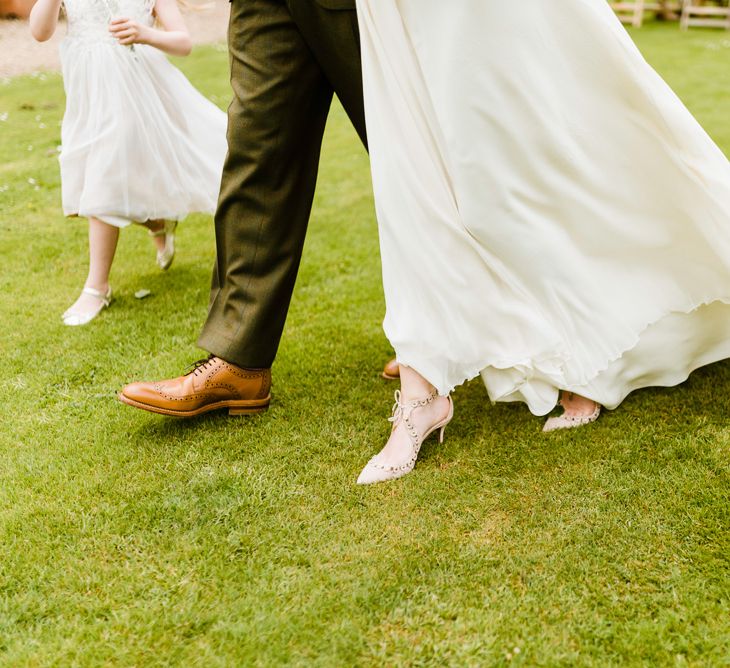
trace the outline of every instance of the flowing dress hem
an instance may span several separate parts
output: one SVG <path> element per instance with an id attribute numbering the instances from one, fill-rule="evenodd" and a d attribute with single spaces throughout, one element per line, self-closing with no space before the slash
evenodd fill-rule
<path id="1" fill-rule="evenodd" d="M 565 355 L 543 356 L 541 360 L 521 358 L 512 360 L 490 359 L 476 364 L 451 366 L 460 370 L 458 379 L 450 378 L 437 379 L 438 372 L 447 365 L 436 359 L 426 363 L 418 350 L 392 344 L 396 352 L 396 357 L 399 363 L 414 369 L 436 388 L 441 397 L 450 394 L 457 387 L 479 376 L 489 375 L 490 369 L 499 373 L 514 369 L 524 369 L 519 382 L 514 382 L 497 394 L 491 393 L 485 376 L 484 380 L 492 403 L 514 401 L 523 401 L 535 416 L 545 416 L 557 406 L 558 390 L 564 390 L 578 393 L 610 410 L 615 409 L 630 392 L 646 387 L 673 387 L 685 382 L 694 371 L 701 367 L 727 358 L 730 354 L 730 340 L 725 348 L 703 356 L 701 361 L 672 376 L 673 367 L 666 369 L 665 376 L 671 376 L 671 380 L 664 382 L 654 379 L 645 385 L 623 386 L 619 400 L 602 398 L 585 387 L 607 370 L 612 364 L 637 347 L 645 333 L 651 328 L 672 315 L 691 315 L 698 309 L 716 304 L 730 306 L 730 297 L 718 297 L 700 301 L 685 309 L 667 310 L 659 317 L 646 323 L 638 331 L 632 343 L 613 356 L 607 358 L 585 382 L 577 385 L 564 382 L 564 371 L 570 357 Z M 550 383 L 554 390 L 555 398 L 552 403 L 529 401 L 524 392 L 535 382 L 543 384 Z M 534 397 L 540 392 L 528 392 Z"/>

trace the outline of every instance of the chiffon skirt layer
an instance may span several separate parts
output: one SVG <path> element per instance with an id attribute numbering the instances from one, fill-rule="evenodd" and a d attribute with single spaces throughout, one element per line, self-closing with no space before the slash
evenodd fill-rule
<path id="1" fill-rule="evenodd" d="M 559 389 L 573 390 L 613 409 L 635 388 L 678 384 L 699 366 L 730 356 L 730 168 L 728 161 L 661 78 L 646 63 L 604 0 L 519 0 L 358 0 L 362 37 L 367 122 L 380 235 L 387 311 L 384 326 L 400 362 L 419 371 L 443 393 L 481 373 L 492 401 L 525 401 L 534 414 L 546 414 L 556 405 Z"/>
<path id="2" fill-rule="evenodd" d="M 226 115 L 196 90 L 158 49 L 136 44 L 133 51 L 104 38 L 85 42 L 69 37 L 62 45 L 61 54 L 67 105 L 62 127 L 62 150 L 60 156 L 63 208 L 66 215 L 94 216 L 118 226 L 155 219 L 180 219 L 192 212 L 214 212 L 226 153 Z"/>

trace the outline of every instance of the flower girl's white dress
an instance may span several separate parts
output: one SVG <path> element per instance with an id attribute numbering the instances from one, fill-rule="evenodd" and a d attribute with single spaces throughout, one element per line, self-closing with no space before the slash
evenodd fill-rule
<path id="1" fill-rule="evenodd" d="M 118 226 L 155 219 L 179 219 L 192 212 L 214 212 L 226 150 L 226 118 L 224 113 L 198 92 L 158 49 L 145 45 L 123 46 L 107 32 L 111 18 L 126 17 L 151 26 L 153 2 L 146 0 L 64 0 L 69 31 L 61 47 L 62 68 L 67 101 L 62 130 L 61 170 L 63 209 L 66 215 L 93 216 Z"/>
<path id="2" fill-rule="evenodd" d="M 605 0 L 357 0 L 362 34 L 367 124 L 380 232 L 387 309 L 385 328 L 400 361 L 417 369 L 443 393 L 480 372 L 493 401 L 524 400 L 535 414 L 545 414 L 555 406 L 559 388 L 573 390 L 609 407 L 616 407 L 630 391 L 645 386 L 678 384 L 696 367 L 730 356 L 730 168 L 728 161 L 659 76 L 647 65 Z"/>

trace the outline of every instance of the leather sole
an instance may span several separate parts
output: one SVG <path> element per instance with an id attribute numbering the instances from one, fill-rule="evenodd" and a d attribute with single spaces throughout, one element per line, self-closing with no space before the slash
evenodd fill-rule
<path id="1" fill-rule="evenodd" d="M 270 401 L 270 395 L 263 399 L 243 400 L 228 400 L 211 403 L 194 410 L 188 411 L 177 411 L 143 403 L 130 398 L 120 392 L 118 396 L 119 401 L 130 406 L 150 412 L 163 415 L 175 417 L 188 418 L 199 416 L 212 411 L 227 409 L 230 416 L 239 416 L 257 414 L 265 412 L 269 407 Z"/>
<path id="2" fill-rule="evenodd" d="M 401 376 L 397 375 L 393 375 L 382 372 L 381 377 L 386 380 L 399 380 Z"/>

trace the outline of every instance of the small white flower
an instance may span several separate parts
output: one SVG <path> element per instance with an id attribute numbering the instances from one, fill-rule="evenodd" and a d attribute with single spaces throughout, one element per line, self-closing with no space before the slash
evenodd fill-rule
<path id="1" fill-rule="evenodd" d="M 8 112 L 4 112 L 0 113 L 0 122 L 6 122 L 9 116 Z"/>
<path id="2" fill-rule="evenodd" d="M 9 186 L 5 184 L 4 184 L 0 186 L 0 193 L 5 192 L 6 192 L 9 190 Z"/>
<path id="3" fill-rule="evenodd" d="M 40 186 L 36 185 L 35 187 L 34 185 L 34 190 L 37 191 L 41 190 L 40 189 Z"/>
<path id="4" fill-rule="evenodd" d="M 517 655 L 520 654 L 521 650 L 519 647 L 515 647 L 513 650 L 513 654 Z"/>
<path id="5" fill-rule="evenodd" d="M 31 185 L 36 185 L 37 183 L 36 179 L 31 177 L 32 178 L 28 178 L 27 182 Z"/>
<path id="6" fill-rule="evenodd" d="M 34 150 L 34 149 L 33 145 L 29 145 L 27 148 L 27 149 L 29 152 Z"/>
<path id="7" fill-rule="evenodd" d="M 41 115 L 39 114 L 35 116 L 35 121 L 38 122 L 41 120 Z"/>

